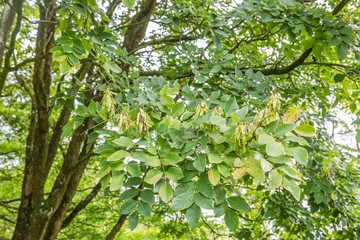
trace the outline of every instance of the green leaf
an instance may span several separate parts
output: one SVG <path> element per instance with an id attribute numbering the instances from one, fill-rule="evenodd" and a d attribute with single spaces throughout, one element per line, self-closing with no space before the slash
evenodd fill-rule
<path id="1" fill-rule="evenodd" d="M 344 80 L 345 76 L 344 74 L 336 74 L 334 77 L 334 82 L 337 83 L 342 82 Z"/>
<path id="2" fill-rule="evenodd" d="M 220 179 L 220 174 L 218 170 L 214 168 L 213 168 L 209 170 L 208 173 L 208 178 L 211 184 L 215 186 L 216 185 L 219 183 Z"/>
<path id="3" fill-rule="evenodd" d="M 231 98 L 230 97 L 230 101 L 229 99 L 225 104 L 224 111 L 226 116 L 229 116 L 230 114 L 234 114 L 239 107 L 238 105 L 235 97 Z"/>
<path id="4" fill-rule="evenodd" d="M 168 131 L 169 135 L 171 139 L 176 145 L 181 146 L 185 143 L 185 140 L 182 138 L 183 134 L 180 130 L 173 128 L 169 128 Z"/>
<path id="5" fill-rule="evenodd" d="M 217 204 L 221 203 L 225 201 L 226 192 L 223 186 L 219 185 L 219 186 L 214 187 L 214 199 L 216 204 Z"/>
<path id="6" fill-rule="evenodd" d="M 193 164 L 194 168 L 199 171 L 201 172 L 205 171 L 206 163 L 207 160 L 205 155 L 203 154 L 201 154 L 196 156 L 194 161 Z"/>
<path id="7" fill-rule="evenodd" d="M 128 200 L 124 203 L 121 205 L 119 213 L 123 215 L 129 214 L 131 212 L 137 207 L 138 203 L 139 202 L 133 199 L 130 199 Z"/>
<path id="8" fill-rule="evenodd" d="M 86 107 L 82 105 L 79 105 L 76 110 L 76 112 L 75 110 L 76 115 L 81 116 L 85 116 L 86 114 Z"/>
<path id="9" fill-rule="evenodd" d="M 121 69 L 115 62 L 109 61 L 110 62 L 105 62 L 104 65 L 104 69 L 109 70 L 110 70 L 115 73 L 120 73 L 122 70 Z"/>
<path id="10" fill-rule="evenodd" d="M 110 191 L 114 191 L 117 190 L 122 187 L 125 179 L 125 176 L 122 174 L 116 173 L 118 174 L 114 174 L 111 179 L 110 184 Z"/>
<path id="11" fill-rule="evenodd" d="M 178 211 L 180 211 L 189 208 L 194 202 L 195 195 L 194 194 L 192 191 L 187 191 L 183 193 L 182 193 L 175 197 L 173 202 L 171 206 L 173 210 Z"/>
<path id="12" fill-rule="evenodd" d="M 125 166 L 125 163 L 122 161 L 118 161 L 114 162 L 110 163 L 110 164 L 112 171 L 120 171 L 124 170 Z"/>
<path id="13" fill-rule="evenodd" d="M 297 127 L 296 127 L 294 131 L 299 135 L 301 136 L 308 137 L 314 137 L 316 135 L 316 131 L 314 127 L 311 125 L 301 125 Z"/>
<path id="14" fill-rule="evenodd" d="M 280 166 L 276 169 L 279 170 L 283 172 L 288 176 L 295 179 L 300 180 L 302 179 L 299 177 L 299 173 L 297 171 L 290 167 L 286 165 L 282 165 L 284 166 Z"/>
<path id="15" fill-rule="evenodd" d="M 114 143 L 119 146 L 124 147 L 130 147 L 130 148 L 134 146 L 134 144 L 130 138 L 124 137 L 120 137 L 120 138 L 113 140 L 113 144 Z"/>
<path id="16" fill-rule="evenodd" d="M 130 154 L 129 152 L 122 150 L 118 150 L 120 151 L 117 151 L 108 157 L 107 160 L 108 162 L 115 161 L 128 157 Z"/>
<path id="17" fill-rule="evenodd" d="M 298 201 L 300 201 L 300 197 L 301 191 L 297 184 L 296 183 L 293 179 L 290 179 L 286 177 L 284 177 L 283 180 L 283 184 L 282 184 L 284 188 L 290 192 Z"/>
<path id="18" fill-rule="evenodd" d="M 220 116 L 211 116 L 210 119 L 210 124 L 221 126 L 222 125 L 226 125 L 226 119 Z"/>
<path id="19" fill-rule="evenodd" d="M 52 57 L 54 61 L 59 62 L 63 62 L 67 59 L 67 55 L 61 51 L 59 50 L 54 52 Z"/>
<path id="20" fill-rule="evenodd" d="M 145 202 L 149 204 L 153 204 L 155 201 L 154 193 L 153 191 L 149 189 L 144 189 L 146 190 L 141 191 L 140 195 L 140 199 Z"/>
<path id="21" fill-rule="evenodd" d="M 155 156 L 150 155 L 143 152 L 134 152 L 131 154 L 131 158 L 136 159 L 140 161 L 144 162 L 150 166 L 153 167 L 157 167 L 161 166 L 161 162 L 159 158 Z"/>
<path id="22" fill-rule="evenodd" d="M 280 137 L 293 130 L 296 126 L 296 124 L 290 123 L 288 124 L 282 124 L 278 126 L 278 127 L 274 132 L 274 136 L 276 137 Z"/>
<path id="23" fill-rule="evenodd" d="M 213 191 L 212 186 L 208 183 L 207 179 L 203 178 L 201 178 L 199 182 L 197 184 L 197 188 L 198 192 L 202 193 L 205 197 L 210 198 L 214 197 L 213 196 Z"/>
<path id="24" fill-rule="evenodd" d="M 223 216 L 228 208 L 227 202 L 223 202 L 219 204 L 214 206 L 214 216 L 217 217 Z"/>
<path id="25" fill-rule="evenodd" d="M 163 202 L 168 203 L 173 197 L 173 189 L 168 180 L 165 180 L 161 186 L 159 190 L 159 195 Z"/>
<path id="26" fill-rule="evenodd" d="M 302 147 L 292 147 L 294 148 L 289 148 L 286 150 L 287 154 L 293 157 L 299 164 L 306 165 L 308 161 L 308 153 L 306 149 Z"/>
<path id="27" fill-rule="evenodd" d="M 344 60 L 347 56 L 348 52 L 348 46 L 344 43 L 343 42 L 341 43 L 338 45 L 337 44 L 336 51 L 336 52 L 340 60 Z"/>
<path id="28" fill-rule="evenodd" d="M 360 143 L 360 130 L 358 130 L 356 136 L 356 142 L 359 143 Z"/>
<path id="29" fill-rule="evenodd" d="M 111 170 L 110 165 L 104 165 L 106 166 L 102 166 L 97 174 L 96 173 L 96 178 L 100 178 L 105 176 L 105 175 L 109 174 Z"/>
<path id="30" fill-rule="evenodd" d="M 97 111 L 97 106 L 95 101 L 91 99 L 90 103 L 88 107 L 88 110 L 91 115 L 95 115 Z"/>
<path id="31" fill-rule="evenodd" d="M 226 225 L 229 229 L 230 230 L 234 232 L 236 231 L 239 224 L 239 219 L 237 215 L 233 210 L 229 209 L 228 208 L 225 212 L 224 220 Z"/>
<path id="32" fill-rule="evenodd" d="M 135 229 L 138 224 L 138 214 L 137 212 L 133 212 L 129 217 L 128 222 L 129 226 L 131 230 L 131 231 Z"/>
<path id="33" fill-rule="evenodd" d="M 164 156 L 162 160 L 161 160 L 163 165 L 165 166 L 172 165 L 178 163 L 182 161 L 182 159 L 177 153 L 173 152 L 169 152 L 165 157 Z"/>
<path id="34" fill-rule="evenodd" d="M 213 200 L 210 198 L 208 198 L 199 193 L 198 192 L 195 196 L 195 200 L 194 198 L 196 205 L 197 205 L 201 208 L 205 209 L 209 209 L 209 210 L 213 209 Z"/>
<path id="35" fill-rule="evenodd" d="M 275 157 L 279 156 L 283 154 L 285 150 L 282 144 L 274 141 L 275 142 L 271 142 L 267 144 L 266 145 L 266 152 L 269 156 L 274 157 Z"/>
<path id="36" fill-rule="evenodd" d="M 222 163 L 224 161 L 223 157 L 216 153 L 215 151 L 209 150 L 208 153 L 208 158 L 210 163 L 217 163 L 215 164 Z"/>
<path id="37" fill-rule="evenodd" d="M 183 173 L 181 169 L 177 167 L 170 167 L 165 173 L 165 177 L 166 177 L 173 181 L 176 181 L 184 177 Z"/>
<path id="38" fill-rule="evenodd" d="M 140 177 L 142 174 L 140 167 L 138 162 L 132 161 L 133 162 L 129 162 L 126 167 L 127 171 L 134 177 Z"/>
<path id="39" fill-rule="evenodd" d="M 145 217 L 150 218 L 151 216 L 151 207 L 148 203 L 140 201 L 138 206 L 138 210 L 142 216 L 143 215 Z"/>
<path id="40" fill-rule="evenodd" d="M 235 209 L 239 211 L 244 211 L 244 212 L 252 210 L 248 204 L 245 199 L 239 196 L 232 196 L 234 197 L 229 197 L 227 200 L 230 206 Z"/>
<path id="41" fill-rule="evenodd" d="M 69 64 L 68 65 L 67 61 L 64 61 L 60 63 L 60 69 L 59 67 L 60 72 L 65 74 L 66 73 L 70 72 L 71 68 Z"/>
<path id="42" fill-rule="evenodd" d="M 273 163 L 281 164 L 285 163 L 290 162 L 292 161 L 291 157 L 285 156 L 280 156 L 276 157 L 270 157 L 266 159 Z"/>
<path id="43" fill-rule="evenodd" d="M 189 208 L 187 210 L 185 216 L 188 223 L 191 229 L 194 229 L 197 225 L 201 216 L 201 211 L 200 207 L 199 207 L 195 204 L 194 204 Z"/>
<path id="44" fill-rule="evenodd" d="M 300 145 L 306 146 L 310 146 L 309 144 L 304 138 L 295 136 L 288 136 L 285 140 L 285 141 L 289 141 L 298 143 Z"/>
<path id="45" fill-rule="evenodd" d="M 127 200 L 133 198 L 139 194 L 140 190 L 136 188 L 131 188 L 133 189 L 129 189 L 121 193 L 119 199 L 120 201 Z"/>
<path id="46" fill-rule="evenodd" d="M 277 141 L 275 139 L 275 138 L 263 132 L 263 133 L 259 135 L 258 139 L 258 143 L 261 144 L 266 144 Z"/>
<path id="47" fill-rule="evenodd" d="M 281 186 L 282 182 L 282 175 L 275 169 L 274 169 L 269 172 L 269 189 L 274 190 Z"/>
<path id="48" fill-rule="evenodd" d="M 216 73 L 220 71 L 221 71 L 222 67 L 221 65 L 214 65 L 211 70 L 210 72 L 212 73 Z"/>
<path id="49" fill-rule="evenodd" d="M 179 102 L 175 104 L 172 108 L 172 115 L 173 117 L 177 117 L 181 115 L 185 110 L 185 106 L 184 102 Z"/>
<path id="50" fill-rule="evenodd" d="M 163 172 L 157 169 L 151 169 L 146 175 L 144 179 L 145 182 L 149 184 L 154 184 L 158 182 L 162 177 L 163 176 Z"/>
<path id="51" fill-rule="evenodd" d="M 243 108 L 236 110 L 234 114 L 231 114 L 228 116 L 232 117 L 230 118 L 236 122 L 240 122 L 245 119 L 246 116 L 248 112 L 248 107 L 243 107 Z"/>
<path id="52" fill-rule="evenodd" d="M 231 174 L 230 171 L 229 167 L 226 164 L 222 163 L 223 164 L 218 164 L 217 167 L 218 170 L 222 176 L 227 177 Z"/>

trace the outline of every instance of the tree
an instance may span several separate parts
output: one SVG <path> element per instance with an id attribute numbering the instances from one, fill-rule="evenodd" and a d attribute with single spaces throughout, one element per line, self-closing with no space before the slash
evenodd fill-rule
<path id="1" fill-rule="evenodd" d="M 359 58 L 358 40 L 359 2 L 346 0 L 317 3 L 290 0 L 246 1 L 241 3 L 225 0 L 188 1 L 124 0 L 101 1 L 87 0 L 57 0 L 29 1 L 3 1 L 0 35 L 2 135 L 1 140 L 1 179 L 8 184 L 1 185 L 0 213 L 4 226 L 2 234 L 13 239 L 50 239 L 73 238 L 114 239 L 127 221 L 131 230 L 154 212 L 170 215 L 166 221 L 185 218 L 190 228 L 195 229 L 199 222 L 215 234 L 236 236 L 240 239 L 267 237 L 273 235 L 283 238 L 359 238 L 359 165 L 354 147 L 338 143 L 328 128 L 330 122 L 334 130 L 348 127 L 347 136 L 355 137 L 356 125 L 359 129 L 359 118 L 351 124 L 333 113 L 346 112 L 352 118 L 359 115 Z M 222 219 L 229 230 L 214 229 L 213 217 Z M 91 229 L 91 233 L 75 233 L 76 222 Z M 360 134 L 358 129 L 356 143 L 359 151 Z M 99 227 L 101 221 L 112 224 Z M 205 210 L 213 210 L 214 216 L 209 215 Z M 97 195 L 103 191 L 105 196 Z"/>

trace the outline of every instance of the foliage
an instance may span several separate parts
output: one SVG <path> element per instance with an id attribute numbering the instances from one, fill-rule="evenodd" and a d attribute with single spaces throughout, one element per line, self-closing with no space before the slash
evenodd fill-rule
<path id="1" fill-rule="evenodd" d="M 1 108 L 0 180 L 7 183 L 0 186 L 0 234 L 15 239 L 98 239 L 103 238 L 164 239 L 206 239 L 211 234 L 216 238 L 257 239 L 275 237 L 281 239 L 359 238 L 360 232 L 360 200 L 358 155 L 360 139 L 359 52 L 359 1 L 313 2 L 288 0 L 246 1 L 157 1 L 153 0 L 129 1 L 62 0 L 38 2 L 10 1 L 16 11 L 12 36 L 5 41 L 9 47 L 5 49 L 0 72 Z M 345 142 L 339 141 L 344 130 Z"/>

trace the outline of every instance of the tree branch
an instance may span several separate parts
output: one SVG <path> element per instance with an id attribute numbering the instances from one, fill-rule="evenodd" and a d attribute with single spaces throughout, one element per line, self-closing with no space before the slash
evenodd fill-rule
<path id="1" fill-rule="evenodd" d="M 122 227 L 125 222 L 128 215 L 121 215 L 118 220 L 117 222 L 111 230 L 109 234 L 106 236 L 106 240 L 113 240 Z"/>
<path id="2" fill-rule="evenodd" d="M 333 9 L 332 14 L 333 15 L 337 15 L 347 4 L 348 2 L 349 4 L 350 0 L 343 0 Z"/>
<path id="3" fill-rule="evenodd" d="M 74 209 L 64 220 L 62 224 L 61 229 L 63 229 L 67 227 L 70 223 L 79 213 L 81 211 L 91 202 L 101 189 L 101 184 L 100 182 L 96 185 L 95 185 L 91 192 L 87 195 L 85 199 L 78 203 Z"/>

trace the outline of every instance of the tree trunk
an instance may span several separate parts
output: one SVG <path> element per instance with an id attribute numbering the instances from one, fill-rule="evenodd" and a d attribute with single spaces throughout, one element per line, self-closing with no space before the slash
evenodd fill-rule
<path id="1" fill-rule="evenodd" d="M 2 93 L 9 70 L 10 66 L 10 60 L 14 51 L 15 47 L 16 37 L 20 30 L 22 21 L 22 12 L 23 0 L 9 0 L 4 2 L 4 9 L 2 14 L 2 18 L 0 24 L 0 67 L 0 94 Z M 14 20 L 15 14 L 17 14 L 17 19 L 15 27 L 11 35 L 11 38 L 7 52 L 5 53 L 5 49 L 7 45 L 8 38 L 11 31 Z"/>
<path id="2" fill-rule="evenodd" d="M 16 13 L 12 7 L 14 4 L 15 0 L 7 0 L 9 1 L 4 1 L 4 8 L 2 13 L 0 29 L 0 65 L 2 66 L 3 59 L 8 39 L 11 31 L 15 16 Z"/>

